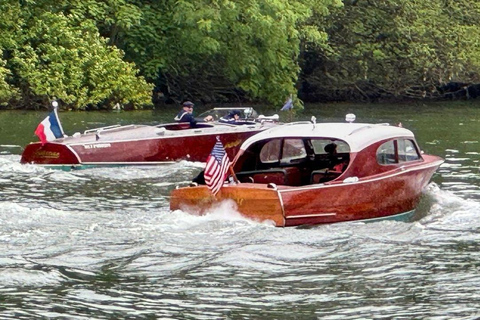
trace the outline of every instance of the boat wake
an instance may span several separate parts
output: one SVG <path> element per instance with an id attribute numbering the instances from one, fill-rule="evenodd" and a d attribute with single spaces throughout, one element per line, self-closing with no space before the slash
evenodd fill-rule
<path id="1" fill-rule="evenodd" d="M 17 319 L 19 315 L 50 317 L 76 317 L 87 313 L 94 318 L 185 318 L 177 310 L 189 310 L 187 317 L 216 319 L 241 317 L 261 306 L 260 318 L 284 318 L 285 312 L 303 318 L 357 319 L 374 317 L 371 310 L 397 318 L 464 318 L 474 307 L 458 307 L 457 303 L 475 295 L 479 285 L 477 269 L 472 261 L 479 251 L 480 203 L 431 183 L 422 197 L 415 222 L 380 221 L 376 222 L 348 222 L 326 225 L 278 228 L 241 217 L 232 202 L 225 202 L 201 216 L 169 209 L 169 194 L 176 184 L 188 184 L 190 177 L 203 168 L 203 164 L 184 162 L 155 167 L 100 168 L 68 172 L 51 170 L 18 163 L 18 156 L 0 156 L 0 283 L 4 284 L 0 292 L 10 303 L 0 316 Z M 410 307 L 413 300 L 423 303 L 433 300 L 446 307 L 440 310 Z M 358 299 L 363 299 L 364 308 L 358 308 Z"/>
<path id="2" fill-rule="evenodd" d="M 270 226 L 274 226 L 274 223 L 270 221 L 265 221 L 261 222 L 246 218 L 240 214 L 237 210 L 236 203 L 232 200 L 226 200 L 221 202 L 203 215 L 197 215 L 185 212 L 181 210 L 174 210 L 172 214 L 183 218 L 185 223 L 190 224 L 212 224 L 210 223 L 221 224 L 221 223 L 228 224 L 230 223 L 235 224 L 257 225 Z"/>
<path id="3" fill-rule="evenodd" d="M 480 213 L 480 202 L 473 199 L 465 199 L 452 192 L 442 190 L 435 186 L 435 190 L 428 193 L 428 195 L 433 198 L 433 202 L 428 213 L 429 214 L 419 221 L 428 228 L 432 230 L 445 231 L 474 232 L 480 231 L 480 221 L 478 217 Z"/>

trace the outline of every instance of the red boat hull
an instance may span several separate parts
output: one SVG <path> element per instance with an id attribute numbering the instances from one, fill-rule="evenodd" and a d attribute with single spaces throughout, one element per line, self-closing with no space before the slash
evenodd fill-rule
<path id="1" fill-rule="evenodd" d="M 313 184 L 299 187 L 283 186 L 269 186 L 257 183 L 228 184 L 222 187 L 219 193 L 214 198 L 206 186 L 189 187 L 172 190 L 170 204 L 171 211 L 179 209 L 194 214 L 203 214 L 213 208 L 222 201 L 229 200 L 234 201 L 239 212 L 246 217 L 260 221 L 270 220 L 279 227 L 333 223 L 358 220 L 380 219 L 393 218 L 398 215 L 413 211 L 416 207 L 425 188 L 433 175 L 444 160 L 434 156 L 425 156 L 428 160 L 422 163 L 404 167 L 377 175 L 351 182 L 335 181 L 323 184 Z"/>
<path id="2" fill-rule="evenodd" d="M 143 139 L 120 140 L 120 141 L 101 139 L 96 142 L 94 136 L 88 141 L 80 143 L 73 141 L 68 143 L 62 142 L 51 142 L 43 145 L 39 142 L 27 145 L 21 157 L 21 163 L 25 163 L 54 166 L 59 165 L 70 165 L 74 166 L 87 165 L 122 165 L 151 164 L 182 160 L 197 161 L 204 162 L 212 149 L 218 136 L 222 142 L 229 157 L 233 159 L 243 141 L 260 131 L 261 129 L 236 132 L 227 132 L 211 134 L 175 136 L 171 137 L 159 137 Z"/>
<path id="3" fill-rule="evenodd" d="M 351 183 L 335 182 L 321 186 L 309 188 L 308 190 L 295 189 L 279 191 L 284 206 L 285 226 L 290 226 L 308 224 L 320 224 L 344 221 L 376 219 L 409 212 L 415 209 L 423 191 L 441 162 L 440 160 L 437 165 L 416 166 L 409 169 L 405 168 L 363 180 Z"/>

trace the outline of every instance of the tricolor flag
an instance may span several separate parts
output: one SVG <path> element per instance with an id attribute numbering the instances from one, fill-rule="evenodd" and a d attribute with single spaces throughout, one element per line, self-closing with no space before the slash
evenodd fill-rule
<path id="1" fill-rule="evenodd" d="M 222 186 L 224 181 L 225 181 L 230 164 L 230 161 L 220 140 L 217 137 L 217 141 L 214 146 L 207 160 L 204 175 L 206 184 L 213 194 L 216 195 Z"/>
<path id="2" fill-rule="evenodd" d="M 63 137 L 63 130 L 59 121 L 56 109 L 54 109 L 38 126 L 35 131 L 35 134 L 40 138 L 42 145 L 49 141 L 56 140 L 54 139 Z"/>

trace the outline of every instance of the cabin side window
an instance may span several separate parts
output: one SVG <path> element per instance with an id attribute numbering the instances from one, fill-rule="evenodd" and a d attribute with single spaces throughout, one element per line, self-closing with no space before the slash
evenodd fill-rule
<path id="1" fill-rule="evenodd" d="M 419 160 L 421 157 L 413 141 L 406 139 L 398 139 L 385 142 L 377 149 L 377 160 L 379 164 L 386 165 Z"/>
<path id="2" fill-rule="evenodd" d="M 396 144 L 394 140 L 390 140 L 382 144 L 377 150 L 376 156 L 377 158 L 377 162 L 384 165 L 393 164 L 397 163 L 396 150 Z"/>
<path id="3" fill-rule="evenodd" d="M 307 154 L 304 143 L 302 139 L 285 139 L 283 146 L 281 162 L 283 164 L 287 164 L 300 161 L 306 158 Z"/>
<path id="4" fill-rule="evenodd" d="M 315 154 L 327 154 L 326 150 L 325 152 L 325 147 L 329 144 L 334 143 L 338 146 L 336 149 L 337 153 L 348 153 L 350 152 L 350 148 L 348 144 L 346 142 L 338 140 L 332 141 L 334 140 L 328 139 L 314 139 L 310 141 L 312 143 Z"/>
<path id="5" fill-rule="evenodd" d="M 413 141 L 412 140 L 408 140 L 404 139 L 406 140 L 398 140 L 398 157 L 400 162 L 405 162 L 418 160 L 420 159 L 420 155 L 417 150 Z"/>
<path id="6" fill-rule="evenodd" d="M 284 139 L 282 145 L 282 139 L 275 139 L 266 143 L 262 148 L 259 155 L 260 161 L 264 164 L 271 164 L 280 162 L 282 164 L 288 164 L 305 159 L 307 155 L 304 143 L 302 139 Z"/>

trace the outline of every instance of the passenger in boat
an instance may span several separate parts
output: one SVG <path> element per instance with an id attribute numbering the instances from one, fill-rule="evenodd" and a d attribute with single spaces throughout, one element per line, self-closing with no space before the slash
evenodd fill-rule
<path id="1" fill-rule="evenodd" d="M 175 121 L 180 122 L 189 122 L 191 127 L 195 127 L 197 122 L 193 116 L 193 110 L 194 104 L 190 101 L 184 101 L 182 105 L 182 109 L 177 115 L 174 119 Z"/>
<path id="2" fill-rule="evenodd" d="M 197 125 L 197 121 L 194 117 L 193 114 L 193 110 L 194 104 L 190 101 L 184 101 L 182 105 L 182 109 L 177 115 L 174 119 L 175 121 L 180 122 L 186 122 L 190 123 L 190 128 L 195 128 Z M 213 117 L 210 115 L 206 116 L 203 120 L 207 122 L 209 121 L 213 121 Z"/>
<path id="3" fill-rule="evenodd" d="M 324 151 L 328 154 L 329 166 L 329 170 L 338 171 L 338 172 L 342 172 L 345 170 L 348 163 L 342 159 L 339 159 L 337 155 L 337 146 L 336 144 L 332 142 L 332 143 L 328 144 L 324 147 Z"/>
<path id="4" fill-rule="evenodd" d="M 220 118 L 219 121 L 219 122 L 228 123 L 233 123 L 241 121 L 240 118 L 241 112 L 238 110 L 233 110 L 225 116 Z"/>

